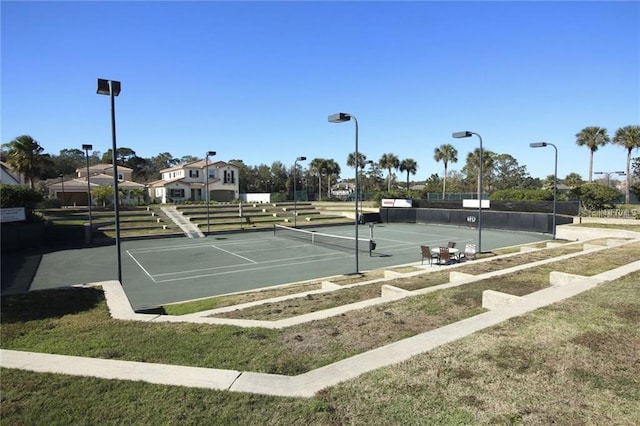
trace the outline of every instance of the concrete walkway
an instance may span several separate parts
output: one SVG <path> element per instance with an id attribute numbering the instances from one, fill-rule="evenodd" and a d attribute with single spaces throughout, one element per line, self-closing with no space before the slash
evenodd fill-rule
<path id="1" fill-rule="evenodd" d="M 178 211 L 175 206 L 164 206 L 160 209 L 177 225 L 178 225 L 188 238 L 203 238 L 206 236 L 199 230 L 198 226 L 190 222 L 189 219 L 185 218 L 183 214 Z"/>
<path id="2" fill-rule="evenodd" d="M 613 280 L 640 269 L 640 260 L 619 268 L 590 277 L 552 272 L 550 278 L 551 286 L 537 292 L 518 298 L 511 298 L 502 303 L 493 303 L 488 312 L 375 349 L 296 376 L 288 376 L 231 370 L 214 369 L 68 356 L 5 350 L 0 350 L 0 366 L 35 371 L 113 379 L 141 381 L 160 384 L 254 393 L 278 396 L 311 397 L 320 390 L 354 378 L 375 369 L 399 363 L 412 357 L 512 318 L 574 296 L 605 282 Z M 112 317 L 146 321 L 159 320 L 159 316 L 134 313 L 117 281 L 101 282 Z M 486 278 L 484 274 L 462 280 L 466 283 Z M 538 262 L 527 265 L 533 268 Z"/>

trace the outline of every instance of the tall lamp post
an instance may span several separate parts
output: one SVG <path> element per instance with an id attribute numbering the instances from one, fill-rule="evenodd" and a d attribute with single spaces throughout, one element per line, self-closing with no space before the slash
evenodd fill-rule
<path id="1" fill-rule="evenodd" d="M 207 210 L 207 235 L 210 231 L 210 209 L 209 204 L 210 204 L 209 181 L 209 176 L 208 165 L 209 157 L 217 155 L 215 151 L 208 151 L 205 155 L 205 179 Z"/>
<path id="2" fill-rule="evenodd" d="M 119 198 L 117 164 L 116 122 L 115 119 L 115 97 L 119 95 L 121 91 L 121 83 L 117 81 L 102 79 L 97 79 L 97 94 L 106 95 L 110 95 L 111 111 L 112 143 L 113 184 L 114 188 L 114 209 L 115 221 L 117 260 L 118 276 L 118 280 L 122 285 L 122 269 L 121 256 L 120 233 Z"/>
<path id="3" fill-rule="evenodd" d="M 64 176 L 65 175 L 61 174 L 58 176 L 61 178 L 62 192 L 62 196 L 61 205 L 63 209 L 65 206 L 65 197 L 64 180 Z"/>
<path id="4" fill-rule="evenodd" d="M 552 235 L 552 239 L 556 240 L 556 215 L 557 193 L 557 152 L 558 154 L 557 148 L 554 144 L 545 142 L 538 142 L 534 143 L 530 143 L 530 148 L 539 148 L 548 146 L 552 146 L 555 151 L 554 172 L 553 195 L 553 214 Z"/>
<path id="5" fill-rule="evenodd" d="M 358 180 L 359 157 L 358 146 L 358 122 L 356 118 L 353 114 L 340 112 L 328 116 L 328 121 L 332 123 L 342 123 L 353 119 L 355 126 L 355 195 L 354 199 L 355 203 L 355 255 L 356 269 L 355 273 L 359 273 L 359 263 L 358 240 L 358 221 L 359 223 L 358 206 L 359 189 Z"/>
<path id="6" fill-rule="evenodd" d="M 93 149 L 93 146 L 90 144 L 83 144 L 81 149 L 85 150 L 86 161 L 87 183 L 87 198 L 89 217 L 89 240 L 91 239 L 92 229 L 92 209 L 91 202 L 92 202 L 91 195 L 90 184 L 89 161 L 89 151 Z"/>
<path id="7" fill-rule="evenodd" d="M 598 172 L 594 172 L 595 175 L 606 175 L 606 184 L 609 188 L 610 184 L 610 177 L 613 173 L 614 174 L 621 176 L 625 176 L 627 172 L 621 171 L 606 172 L 598 171 Z"/>
<path id="8" fill-rule="evenodd" d="M 296 180 L 297 162 L 300 161 L 304 161 L 307 159 L 305 156 L 301 156 L 296 158 L 294 162 L 293 179 L 293 189 L 294 195 L 293 193 L 294 201 L 294 227 L 297 227 L 297 207 Z"/>
<path id="9" fill-rule="evenodd" d="M 452 138 L 466 138 L 470 137 L 474 135 L 478 137 L 480 142 L 479 155 L 479 168 L 478 193 L 478 245 L 477 252 L 482 254 L 482 245 L 481 241 L 482 231 L 482 204 L 483 160 L 483 153 L 482 140 L 481 136 L 477 133 L 469 131 L 460 131 L 452 133 Z"/>
<path id="10" fill-rule="evenodd" d="M 363 202 L 366 191 L 365 183 L 363 182 L 361 194 L 360 207 L 360 211 L 364 214 Z M 363 167 L 363 179 L 364 177 L 364 167 L 367 165 L 371 166 L 375 163 L 374 162 L 373 160 L 368 160 L 364 162 Z"/>

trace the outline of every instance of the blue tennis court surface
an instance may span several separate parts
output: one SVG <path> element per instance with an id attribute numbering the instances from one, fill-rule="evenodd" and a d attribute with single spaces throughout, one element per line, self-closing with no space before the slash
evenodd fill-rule
<path id="1" fill-rule="evenodd" d="M 355 245 L 341 248 L 275 236 L 272 230 L 211 235 L 199 239 L 175 238 L 129 241 L 122 241 L 122 273 L 124 289 L 133 307 L 139 309 L 170 303 L 243 291 L 355 272 Z M 373 237 L 377 246 L 371 257 L 365 250 L 358 253 L 359 270 L 363 271 L 417 262 L 421 261 L 420 244 L 436 247 L 446 245 L 448 241 L 455 241 L 462 249 L 466 243 L 477 243 L 478 230 L 468 228 L 417 224 L 377 224 L 373 229 Z M 117 279 L 117 266 L 115 246 L 54 251 L 42 255 L 30 285 L 31 290 Z M 482 230 L 483 251 L 546 240 L 549 236 L 540 234 L 491 230 Z M 353 237 L 355 233 L 354 225 L 315 227 L 315 231 L 341 236 Z M 360 225 L 359 238 L 369 238 L 371 230 L 368 225 Z"/>

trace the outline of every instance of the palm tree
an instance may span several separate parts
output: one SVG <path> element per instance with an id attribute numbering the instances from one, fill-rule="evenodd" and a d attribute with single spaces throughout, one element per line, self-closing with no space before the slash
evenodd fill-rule
<path id="1" fill-rule="evenodd" d="M 326 169 L 327 160 L 322 158 L 314 158 L 309 164 L 310 171 L 314 174 L 318 176 L 319 185 L 318 194 L 318 201 L 321 201 L 322 187 L 321 182 L 321 178 L 322 174 Z"/>
<path id="2" fill-rule="evenodd" d="M 402 160 L 399 167 L 400 171 L 406 172 L 407 174 L 407 184 L 406 189 L 408 194 L 409 188 L 409 175 L 411 174 L 415 175 L 417 171 L 418 166 L 417 162 L 413 159 L 412 158 L 408 158 Z"/>
<path id="3" fill-rule="evenodd" d="M 567 175 L 563 181 L 563 183 L 573 189 L 578 187 L 579 186 L 584 183 L 580 175 L 574 172 L 572 172 Z"/>
<path id="4" fill-rule="evenodd" d="M 603 146 L 611 141 L 607 133 L 607 129 L 595 126 L 591 126 L 583 129 L 578 133 L 576 135 L 576 144 L 579 146 L 587 146 L 590 150 L 589 175 L 589 183 L 592 183 L 593 160 L 593 155 L 597 150 L 599 146 Z"/>
<path id="5" fill-rule="evenodd" d="M 449 162 L 454 163 L 458 161 L 457 155 L 458 153 L 456 149 L 453 145 L 449 144 L 444 144 L 434 150 L 434 161 L 438 162 L 442 161 L 444 165 L 443 196 L 442 194 L 443 201 L 445 197 L 446 187 L 447 171 Z"/>
<path id="6" fill-rule="evenodd" d="M 640 148 L 640 126 L 636 125 L 630 125 L 617 129 L 613 139 L 613 143 L 621 145 L 627 149 L 626 170 L 626 179 L 625 200 L 626 204 L 630 204 L 630 174 L 631 154 L 632 150 Z"/>
<path id="7" fill-rule="evenodd" d="M 392 169 L 399 169 L 399 159 L 395 154 L 391 153 L 383 154 L 378 163 L 380 167 L 388 170 L 388 190 L 390 193 L 391 177 Z"/>
<path id="8" fill-rule="evenodd" d="M 325 169 L 327 174 L 327 193 L 328 197 L 331 197 L 331 178 L 334 176 L 339 176 L 341 170 L 339 164 L 336 163 L 334 159 L 326 159 Z"/>
<path id="9" fill-rule="evenodd" d="M 348 155 L 347 162 L 347 166 L 355 168 L 356 166 L 356 159 L 355 152 L 353 152 Z M 365 165 L 366 161 L 366 155 L 360 152 L 358 152 L 358 167 L 359 169 L 363 169 Z"/>
<path id="10" fill-rule="evenodd" d="M 45 149 L 29 135 L 22 135 L 3 145 L 9 149 L 7 153 L 7 162 L 16 172 L 24 174 L 30 183 L 30 188 L 33 189 L 35 176 L 48 161 L 42 153 Z"/>

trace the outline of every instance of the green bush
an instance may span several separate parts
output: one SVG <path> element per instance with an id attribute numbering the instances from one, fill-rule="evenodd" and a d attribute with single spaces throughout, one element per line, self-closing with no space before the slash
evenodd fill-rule
<path id="1" fill-rule="evenodd" d="M 42 201 L 42 202 L 38 203 L 36 207 L 39 209 L 44 209 L 61 208 L 62 206 L 62 200 L 58 199 L 47 198 Z"/>
<path id="2" fill-rule="evenodd" d="M 623 192 L 605 185 L 603 185 L 596 183 L 586 183 L 577 188 L 577 192 L 579 193 L 580 199 L 585 208 L 592 210 L 597 209 L 614 208 L 615 206 L 624 196 Z"/>
<path id="3" fill-rule="evenodd" d="M 549 201 L 553 200 L 553 192 L 548 190 L 538 189 L 507 189 L 503 190 L 499 190 L 492 193 L 489 198 L 492 201 Z"/>
<path id="4" fill-rule="evenodd" d="M 0 207 L 4 208 L 21 207 L 25 207 L 25 215 L 29 218 L 34 218 L 33 211 L 39 202 L 40 203 L 43 199 L 42 194 L 36 190 L 26 186 L 18 185 L 20 186 L 12 185 L 0 184 Z"/>

